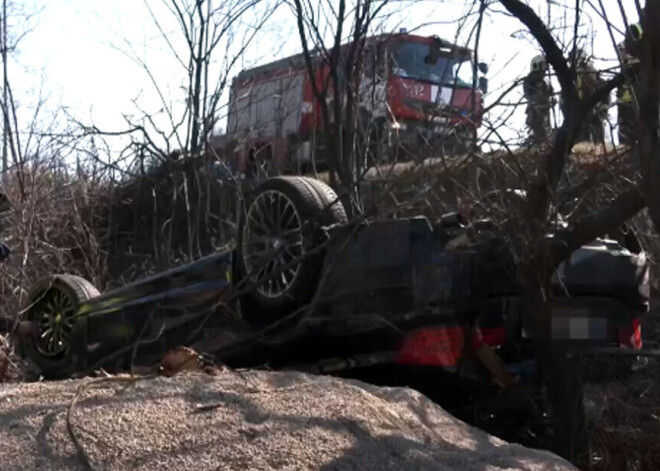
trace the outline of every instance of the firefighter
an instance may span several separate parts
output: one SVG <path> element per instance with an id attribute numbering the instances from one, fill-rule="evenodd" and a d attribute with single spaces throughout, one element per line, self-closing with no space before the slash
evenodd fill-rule
<path id="1" fill-rule="evenodd" d="M 595 68 L 592 62 L 587 56 L 584 50 L 577 49 L 575 58 L 578 94 L 581 99 L 586 101 L 592 96 L 595 91 L 599 89 L 604 82 L 599 73 Z M 603 143 L 605 138 L 604 127 L 604 122 L 607 118 L 608 111 L 611 101 L 609 95 L 606 99 L 598 103 L 588 114 L 578 136 L 578 142 L 583 141 L 598 143 Z"/>
<path id="2" fill-rule="evenodd" d="M 639 61 L 628 55 L 622 44 L 619 49 L 621 58 L 622 70 L 626 77 L 624 83 L 617 88 L 617 106 L 619 143 L 622 145 L 629 145 L 633 143 L 635 139 L 635 124 L 637 114 L 635 104 L 635 85 L 638 78 Z"/>
<path id="3" fill-rule="evenodd" d="M 628 56 L 639 59 L 641 51 L 640 46 L 643 33 L 641 23 L 630 24 L 626 32 L 624 43 L 625 52 Z"/>
<path id="4" fill-rule="evenodd" d="M 527 118 L 526 123 L 530 133 L 530 139 L 533 144 L 541 144 L 550 138 L 550 110 L 552 107 L 552 87 L 546 76 L 548 69 L 548 64 L 543 56 L 537 56 L 531 61 L 530 70 L 523 82 L 523 92 L 527 101 Z"/>
<path id="5" fill-rule="evenodd" d="M 635 139 L 635 124 L 637 114 L 635 104 L 636 91 L 640 73 L 639 50 L 639 45 L 642 35 L 642 30 L 639 24 L 629 25 L 624 42 L 619 45 L 619 53 L 622 69 L 626 79 L 624 83 L 617 89 L 617 100 L 619 139 L 620 144 L 624 145 L 628 145 L 633 143 Z"/>

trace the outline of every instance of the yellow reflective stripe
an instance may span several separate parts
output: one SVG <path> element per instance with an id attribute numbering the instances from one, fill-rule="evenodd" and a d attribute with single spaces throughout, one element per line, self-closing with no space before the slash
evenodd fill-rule
<path id="1" fill-rule="evenodd" d="M 626 91 L 621 97 L 619 100 L 619 101 L 624 103 L 632 101 L 632 95 L 630 92 Z"/>

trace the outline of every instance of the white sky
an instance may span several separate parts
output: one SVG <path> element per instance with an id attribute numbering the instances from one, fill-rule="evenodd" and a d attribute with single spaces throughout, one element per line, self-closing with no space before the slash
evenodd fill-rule
<path id="1" fill-rule="evenodd" d="M 183 96 L 179 88 L 183 83 L 182 71 L 169 53 L 151 19 L 144 1 L 138 0 L 14 0 L 26 11 L 40 10 L 31 23 L 33 29 L 23 40 L 10 65 L 10 77 L 24 117 L 41 89 L 47 94 L 49 107 L 66 106 L 69 112 L 81 120 L 95 123 L 105 129 L 119 130 L 124 127 L 123 114 L 136 113 L 133 98 L 145 109 L 156 110 L 160 107 L 149 79 L 141 68 L 117 49 L 127 50 L 127 44 L 131 45 L 133 53 L 149 64 L 160 84 L 176 100 Z M 530 59 L 539 52 L 529 37 L 522 34 L 523 26 L 516 20 L 501 13 L 504 8 L 496 5 L 484 25 L 480 50 L 480 59 L 490 64 L 491 97 L 527 72 Z M 419 30 L 421 34 L 434 34 L 449 39 L 455 39 L 457 26 L 454 20 L 462 15 L 470 2 L 455 0 L 436 0 L 406 4 L 385 26 L 394 30 L 403 27 L 412 30 L 427 23 Z M 267 25 L 267 30 L 247 53 L 245 66 L 264 62 L 298 52 L 300 47 L 293 16 L 288 7 L 282 7 Z M 584 7 L 593 22 L 586 30 L 595 30 L 594 56 L 614 58 L 610 37 L 591 7 Z M 616 22 L 621 23 L 617 2 L 613 0 L 602 0 L 608 12 Z M 554 19 L 564 15 L 562 5 L 574 5 L 573 0 L 554 0 L 552 14 Z M 530 0 L 531 4 L 546 18 L 547 0 Z M 157 15 L 163 14 L 162 0 L 146 0 Z M 522 120 L 519 112 L 508 124 L 520 128 Z M 164 23 L 164 29 L 175 32 L 176 26 L 172 23 Z M 27 26 L 21 23 L 13 28 L 18 31 Z M 623 0 L 632 7 L 634 1 Z M 468 27 L 461 32 L 464 38 Z M 599 0 L 591 0 L 596 7 Z"/>

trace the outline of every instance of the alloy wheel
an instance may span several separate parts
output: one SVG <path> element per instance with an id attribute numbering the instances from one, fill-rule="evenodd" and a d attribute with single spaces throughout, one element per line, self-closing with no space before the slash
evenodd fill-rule
<path id="1" fill-rule="evenodd" d="M 35 311 L 34 320 L 38 326 L 39 334 L 36 343 L 36 349 L 43 355 L 49 357 L 54 357 L 61 354 L 67 350 L 75 319 L 75 306 L 73 301 L 67 293 L 59 289 L 52 288 L 45 292 L 38 302 Z"/>
<path id="2" fill-rule="evenodd" d="M 301 218 L 290 198 L 282 192 L 275 190 L 269 190 L 258 195 L 249 206 L 243 231 L 242 245 L 243 261 L 252 282 L 257 285 L 256 290 L 262 295 L 269 298 L 275 298 L 285 295 L 294 284 L 299 275 L 300 263 L 296 262 L 305 253 L 305 249 Z"/>

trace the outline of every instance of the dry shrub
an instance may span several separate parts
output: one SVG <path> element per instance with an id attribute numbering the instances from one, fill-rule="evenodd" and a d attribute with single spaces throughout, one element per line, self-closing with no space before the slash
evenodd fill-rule
<path id="1" fill-rule="evenodd" d="M 15 316 L 25 299 L 25 291 L 35 280 L 53 273 L 74 273 L 89 279 L 99 288 L 120 285 L 159 271 L 194 260 L 226 246 L 234 237 L 239 191 L 235 182 L 218 172 L 212 161 L 181 160 L 161 162 L 135 176 L 113 184 L 83 173 L 73 175 L 62 168 L 33 166 L 9 175 L 5 190 L 12 207 L 2 216 L 3 238 L 13 253 L 4 266 L 0 292 L 4 300 L 0 314 Z M 491 199 L 492 192 L 506 188 L 520 188 L 532 174 L 540 159 L 539 153 L 530 150 L 428 160 L 422 168 L 410 163 L 401 164 L 393 171 L 386 167 L 370 172 L 361 190 L 365 208 L 376 206 L 382 218 L 427 215 L 431 221 L 450 211 L 468 212 L 483 201 L 496 201 L 487 209 L 493 218 L 510 212 L 506 200 Z M 595 155 L 585 151 L 574 153 L 561 186 L 557 204 L 562 212 L 574 211 L 576 203 L 565 204 L 577 195 L 579 211 L 588 211 L 611 199 L 623 178 L 632 179 L 636 168 L 629 166 L 630 159 L 616 149 L 607 149 L 607 153 Z M 634 220 L 653 259 L 660 250 L 658 239 L 643 213 Z"/>
<path id="2" fill-rule="evenodd" d="M 28 375 L 28 366 L 25 360 L 19 357 L 15 352 L 13 340 L 11 335 L 0 335 L 0 383 L 7 382 L 14 382 L 26 380 Z"/>
<path id="3" fill-rule="evenodd" d="M 108 259 L 108 271 L 112 285 L 120 285 L 162 270 L 198 259 L 224 247 L 233 240 L 235 229 L 237 195 L 240 191 L 234 181 L 219 172 L 213 161 L 183 159 L 176 161 L 165 161 L 154 164 L 148 169 L 117 184 L 112 189 L 106 215 L 108 231 L 102 238 L 107 241 Z"/>
<path id="4" fill-rule="evenodd" d="M 518 214 L 502 189 L 524 189 L 533 176 L 542 158 L 542 150 L 521 149 L 513 152 L 499 151 L 488 154 L 427 160 L 424 165 L 405 163 L 370 170 L 361 186 L 361 194 L 365 208 L 377 208 L 378 217 L 384 218 L 423 215 L 434 221 L 444 214 L 457 210 L 468 216 L 478 208 L 480 217 L 489 217 L 497 222 L 512 217 L 521 217 L 520 225 L 524 228 L 524 215 Z M 605 147 L 579 143 L 569 157 L 564 177 L 560 183 L 554 204 L 563 217 L 579 217 L 604 206 L 638 179 L 639 168 L 636 156 L 626 148 L 609 146 Z M 660 288 L 660 239 L 645 210 L 634 217 L 630 224 L 650 258 L 653 285 L 656 296 Z"/>
<path id="5" fill-rule="evenodd" d="M 55 273 L 72 273 L 86 278 L 102 289 L 105 283 L 106 256 L 99 243 L 98 234 L 102 233 L 100 208 L 99 204 L 108 188 L 86 175 L 72 175 L 63 168 L 46 168 L 36 165 L 26 166 L 21 170 L 7 175 L 4 190 L 10 206 L 2 215 L 2 236 L 4 243 L 11 248 L 11 255 L 1 268 L 0 295 L 3 301 L 0 307 L 0 314 L 6 318 L 15 318 L 25 304 L 29 287 L 37 280 Z"/>
<path id="6" fill-rule="evenodd" d="M 236 212 L 236 186 L 219 177 L 212 167 L 205 164 L 193 166 L 162 164 L 140 175 L 113 182 L 80 169 L 75 173 L 51 162 L 47 166 L 36 162 L 25 166 L 19 171 L 8 174 L 3 188 L 9 206 L 0 216 L 1 239 L 13 252 L 1 267 L 0 294 L 3 300 L 0 310 L 0 318 L 14 319 L 25 305 L 30 285 L 42 278 L 57 273 L 72 273 L 88 279 L 99 289 L 118 286 L 170 267 L 194 260 L 224 246 L 233 236 L 233 224 Z"/>

